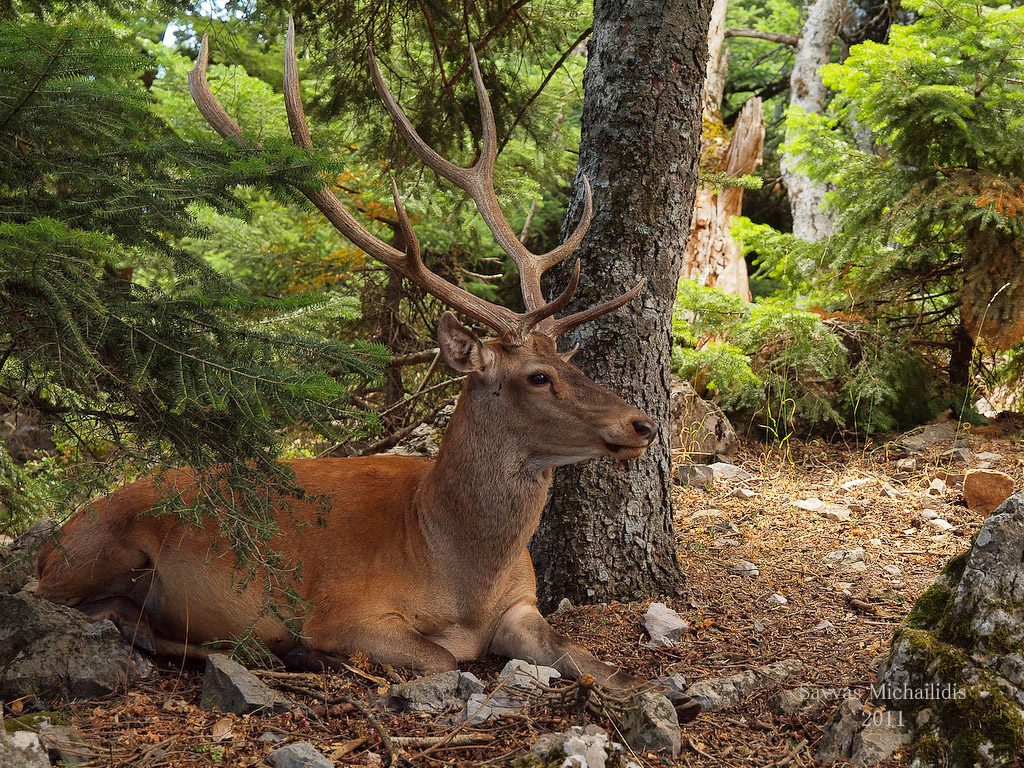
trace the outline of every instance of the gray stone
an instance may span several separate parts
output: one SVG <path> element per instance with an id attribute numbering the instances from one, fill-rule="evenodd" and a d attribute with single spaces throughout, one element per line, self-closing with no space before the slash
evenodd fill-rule
<path id="1" fill-rule="evenodd" d="M 678 717 L 673 705 L 667 697 L 652 691 L 638 693 L 630 700 L 623 715 L 620 728 L 623 737 L 628 745 L 638 751 L 667 752 L 674 756 L 679 754 L 681 746 L 681 738 Z"/>
<path id="2" fill-rule="evenodd" d="M 940 457 L 944 462 L 950 462 L 963 466 L 970 465 L 973 455 L 969 449 L 962 447 L 945 450 Z"/>
<path id="3" fill-rule="evenodd" d="M 659 686 L 671 693 L 685 695 L 688 688 L 688 682 L 684 675 L 680 674 L 674 674 L 656 678 L 654 682 Z"/>
<path id="4" fill-rule="evenodd" d="M 910 743 L 909 732 L 899 724 L 903 721 L 899 713 L 886 711 L 882 712 L 873 712 L 867 723 L 853 738 L 850 760 L 851 764 L 861 766 L 875 766 L 882 761 L 887 759 L 900 748 Z"/>
<path id="5" fill-rule="evenodd" d="M 459 717 L 459 721 L 466 721 L 471 725 L 477 725 L 507 715 L 519 714 L 526 708 L 526 701 L 522 698 L 513 697 L 496 692 L 489 695 L 482 693 L 472 694 L 468 699 Z"/>
<path id="6" fill-rule="evenodd" d="M 12 541 L 0 551 L 0 594 L 12 594 L 21 590 L 35 578 L 36 570 L 36 555 L 40 547 L 53 536 L 57 526 L 53 520 L 42 520 L 33 525 L 29 530 Z"/>
<path id="7" fill-rule="evenodd" d="M 52 763 L 56 765 L 67 766 L 77 766 L 91 762 L 94 757 L 93 751 L 82 739 L 80 735 L 70 727 L 51 724 L 47 722 L 40 725 L 38 736 Z"/>
<path id="8" fill-rule="evenodd" d="M 620 765 L 624 751 L 622 745 L 610 740 L 608 733 L 597 725 L 589 725 L 585 727 L 575 725 L 564 732 L 541 734 L 531 747 L 530 754 L 542 763 L 573 766 L 586 766 L 586 768 L 603 768 L 611 764 Z"/>
<path id="9" fill-rule="evenodd" d="M 768 598 L 767 602 L 769 606 L 774 607 L 779 607 L 784 606 L 788 604 L 788 599 L 782 595 L 778 593 L 774 593 Z"/>
<path id="10" fill-rule="evenodd" d="M 782 661 L 727 676 L 703 680 L 691 685 L 686 694 L 698 702 L 705 711 L 719 711 L 736 705 L 755 692 L 778 685 L 804 672 L 804 664 L 795 658 Z"/>
<path id="11" fill-rule="evenodd" d="M 946 483 L 942 478 L 933 478 L 930 482 L 927 492 L 928 495 L 936 498 L 944 496 L 947 490 Z"/>
<path id="12" fill-rule="evenodd" d="M 29 731 L 15 731 L 7 734 L 0 725 L 0 768 L 51 768 L 50 760 L 37 734 Z"/>
<path id="13" fill-rule="evenodd" d="M 721 462 L 714 462 L 710 467 L 716 480 L 743 482 L 754 479 L 754 475 L 748 471 L 731 463 Z"/>
<path id="14" fill-rule="evenodd" d="M 208 709 L 215 709 L 236 714 L 247 714 L 259 711 L 266 712 L 286 710 L 289 704 L 284 697 L 269 687 L 242 665 L 223 654 L 212 654 L 207 657 L 204 681 L 201 697 L 201 706 Z"/>
<path id="15" fill-rule="evenodd" d="M 701 464 L 679 464 L 674 467 L 673 476 L 676 484 L 680 486 L 685 486 L 703 488 L 707 488 L 713 485 L 715 477 L 713 470 L 707 465 Z"/>
<path id="16" fill-rule="evenodd" d="M 689 630 L 689 626 L 676 611 L 670 608 L 665 603 L 653 602 L 649 607 L 644 616 L 643 623 L 650 639 L 650 646 L 670 646 L 682 639 Z"/>
<path id="17" fill-rule="evenodd" d="M 936 424 L 925 425 L 909 431 L 898 439 L 898 445 L 909 452 L 915 453 L 924 451 L 941 443 L 953 441 L 956 437 L 957 431 L 957 422 L 947 421 Z"/>
<path id="18" fill-rule="evenodd" d="M 912 457 L 897 460 L 896 466 L 899 471 L 912 472 L 917 470 L 917 459 Z"/>
<path id="19" fill-rule="evenodd" d="M 926 524 L 941 531 L 949 531 L 955 527 L 946 520 L 939 517 L 926 520 Z"/>
<path id="20" fill-rule="evenodd" d="M 267 756 L 267 762 L 274 768 L 334 768 L 335 764 L 321 753 L 311 743 L 303 741 L 290 744 L 275 750 Z"/>
<path id="21" fill-rule="evenodd" d="M 752 578 L 759 576 L 759 568 L 753 563 L 746 560 L 740 560 L 730 566 L 730 571 L 743 577 Z"/>
<path id="22" fill-rule="evenodd" d="M 48 602 L 25 592 L 12 595 L 0 595 L 0 699 L 12 699 L 29 696 L 67 700 L 98 697 L 125 688 L 129 683 L 150 676 L 153 665 L 132 649 L 112 622 L 106 620 L 93 622 L 76 610 Z"/>
<path id="23" fill-rule="evenodd" d="M 815 746 L 815 759 L 829 766 L 841 761 L 848 760 L 853 751 L 853 742 L 863 725 L 865 708 L 862 702 L 851 696 L 841 702 L 832 720 Z"/>
<path id="24" fill-rule="evenodd" d="M 449 709 L 461 707 L 472 693 L 483 693 L 483 685 L 474 675 L 455 670 L 412 680 L 408 682 L 391 686 L 385 701 L 386 705 L 390 708 L 402 711 L 431 712 L 443 712 Z"/>
<path id="25" fill-rule="evenodd" d="M 741 488 L 732 489 L 729 495 L 732 497 L 747 500 L 753 498 L 757 495 L 754 491 L 747 488 Z"/>
<path id="26" fill-rule="evenodd" d="M 772 708 L 775 713 L 791 717 L 799 715 L 806 717 L 815 715 L 827 706 L 834 706 L 838 700 L 849 695 L 848 689 L 840 690 L 828 688 L 802 688 L 788 689 L 779 692 L 772 701 Z"/>
<path id="27" fill-rule="evenodd" d="M 536 690 L 538 685 L 549 686 L 552 680 L 561 677 L 560 673 L 555 669 L 551 667 L 535 665 L 520 659 L 512 659 L 507 663 L 499 674 L 499 680 L 505 685 L 506 689 L 512 689 L 530 692 Z"/>
<path id="28" fill-rule="evenodd" d="M 849 550 L 837 550 L 829 553 L 825 556 L 824 561 L 829 566 L 851 571 L 861 571 L 866 570 L 865 558 L 866 554 L 864 548 L 859 547 Z"/>
<path id="29" fill-rule="evenodd" d="M 984 522 L 969 555 L 963 575 L 957 587 L 953 608 L 956 615 L 970 622 L 971 629 L 982 638 L 998 637 L 1001 647 L 995 650 L 1024 650 L 1024 561 L 1021 554 L 1024 550 L 1024 495 L 1014 493 Z"/>
<path id="30" fill-rule="evenodd" d="M 715 404 L 700 398 L 690 384 L 673 376 L 670 383 L 671 443 L 672 450 L 684 452 L 687 456 L 698 460 L 713 461 L 719 457 L 731 454 L 737 443 L 736 433 L 723 411 Z"/>

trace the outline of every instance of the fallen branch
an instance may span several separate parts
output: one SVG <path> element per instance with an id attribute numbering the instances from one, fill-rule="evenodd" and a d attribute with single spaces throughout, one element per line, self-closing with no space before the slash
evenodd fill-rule
<path id="1" fill-rule="evenodd" d="M 449 746 L 468 746 L 486 743 L 494 740 L 494 735 L 489 733 L 481 733 L 477 734 L 459 734 L 451 737 L 445 736 L 429 736 L 413 737 L 391 736 L 391 742 L 398 747 L 435 747 L 440 745 Z"/>
<path id="2" fill-rule="evenodd" d="M 760 39 L 794 47 L 798 46 L 799 40 L 799 36 L 790 34 L 770 32 L 753 29 L 739 28 L 734 29 L 727 29 L 725 32 L 725 38 L 734 37 L 738 37 Z"/>

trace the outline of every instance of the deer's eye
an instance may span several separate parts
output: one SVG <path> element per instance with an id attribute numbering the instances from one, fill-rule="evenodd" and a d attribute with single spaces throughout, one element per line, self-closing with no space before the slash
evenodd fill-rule
<path id="1" fill-rule="evenodd" d="M 527 377 L 530 384 L 538 387 L 550 384 L 551 380 L 549 376 L 542 372 L 534 372 Z"/>

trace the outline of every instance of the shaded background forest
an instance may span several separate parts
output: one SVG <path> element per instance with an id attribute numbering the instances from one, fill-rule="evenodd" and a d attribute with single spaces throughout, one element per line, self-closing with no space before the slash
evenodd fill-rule
<path id="1" fill-rule="evenodd" d="M 577 161 L 591 4 L 565 0 L 466 3 L 248 2 L 212 5 L 153 1 L 72 4 L 8 1 L 0 5 L 0 409 L 7 450 L 0 453 L 0 529 L 11 531 L 151 466 L 230 467 L 233 488 L 256 489 L 281 455 L 357 455 L 388 448 L 452 401 L 460 383 L 437 359 L 431 334 L 441 308 L 345 242 L 291 188 L 326 174 L 346 204 L 384 236 L 397 236 L 387 177 L 396 176 L 432 268 L 485 297 L 517 305 L 516 275 L 466 201 L 420 167 L 396 138 L 368 79 L 365 51 L 371 39 L 390 84 L 428 142 L 458 163 L 471 161 L 480 125 L 468 72 L 467 38 L 476 41 L 501 136 L 497 184 L 508 218 L 533 252 L 557 245 Z M 684 279 L 676 312 L 673 368 L 751 433 L 774 442 L 808 434 L 850 440 L 927 421 L 946 409 L 975 422 L 1017 405 L 1024 355 L 1024 107 L 1021 9 L 943 0 L 831 3 L 838 11 L 821 76 L 828 102 L 819 113 L 803 109 L 792 88 L 800 41 L 813 9 L 796 0 L 730 0 L 725 10 L 721 100 L 705 107 L 702 177 L 709 196 L 742 193 L 744 215 L 731 228 L 750 292 Z M 228 147 L 209 130 L 192 105 L 186 82 L 202 34 L 212 38 L 212 89 L 264 152 Z M 280 89 L 284 29 L 292 11 L 298 27 L 304 96 L 320 155 L 299 151 L 289 144 Z M 753 96 L 762 100 L 764 161 L 747 173 L 723 173 L 722 158 L 742 109 Z M 795 236 L 787 172 L 819 185 L 829 209 L 824 232 Z M 227 521 L 237 544 L 266 525 L 260 493 Z"/>

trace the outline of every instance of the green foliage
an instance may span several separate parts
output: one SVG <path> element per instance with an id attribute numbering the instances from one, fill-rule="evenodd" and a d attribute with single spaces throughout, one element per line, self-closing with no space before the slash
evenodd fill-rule
<path id="1" fill-rule="evenodd" d="M 677 374 L 689 380 L 698 392 L 714 398 L 728 413 L 740 416 L 762 429 L 772 439 L 782 440 L 794 433 L 831 432 L 839 430 L 882 431 L 913 422 L 920 415 L 912 411 L 921 396 L 921 362 L 907 356 L 885 329 L 837 315 L 802 309 L 780 298 L 748 304 L 736 297 L 683 280 L 680 284 L 674 326 L 677 344 L 672 357 Z"/>
<path id="2" fill-rule="evenodd" d="M 332 303 L 323 296 L 297 294 L 281 300 L 258 296 L 223 278 L 177 244 L 202 236 L 195 211 L 245 215 L 247 198 L 236 193 L 236 183 L 307 183 L 331 166 L 268 138 L 268 155 L 233 150 L 198 138 L 185 142 L 161 118 L 138 75 L 153 63 L 138 52 L 125 33 L 100 18 L 71 17 L 59 23 L 25 19 L 0 23 L 0 140 L 9 150 L 0 156 L 0 351 L 0 399 L 7 408 L 29 408 L 50 423 L 70 460 L 120 461 L 124 472 L 156 462 L 192 466 L 219 474 L 208 497 L 230 539 L 242 549 L 272 533 L 265 494 L 251 492 L 232 504 L 232 490 L 268 484 L 288 489 L 288 479 L 274 463 L 283 427 L 299 425 L 326 434 L 337 432 L 336 424 L 364 418 L 349 405 L 347 394 L 353 385 L 378 377 L 385 352 L 368 344 L 346 345 L 300 333 L 303 318 Z M 15 489 L 2 500 L 8 517 L 38 508 L 40 499 L 8 465 L 0 467 Z"/>
<path id="3" fill-rule="evenodd" d="M 1021 179 L 1024 175 L 1024 72 L 1018 45 L 1024 26 L 1024 9 L 971 3 L 960 0 L 915 0 L 907 5 L 920 15 L 915 24 L 893 27 L 888 45 L 869 42 L 853 47 L 845 63 L 823 68 L 823 79 L 837 93 L 826 115 L 789 114 L 795 138 L 790 149 L 803 159 L 803 172 L 832 186 L 829 201 L 838 213 L 837 234 L 822 250 L 818 283 L 842 284 L 852 302 L 877 306 L 891 321 L 946 326 L 937 335 L 948 338 L 949 326 L 957 324 L 961 299 L 979 314 L 985 310 L 972 295 L 961 296 L 971 250 L 985 232 L 999 232 L 1010 238 L 1024 236 L 1024 202 Z M 1013 285 L 1021 266 L 1018 259 L 1008 258 L 983 268 L 997 285 L 1006 280 Z"/>

